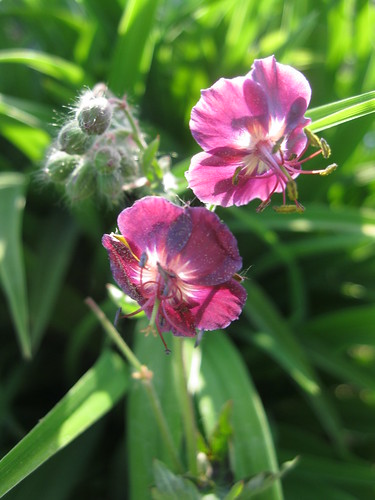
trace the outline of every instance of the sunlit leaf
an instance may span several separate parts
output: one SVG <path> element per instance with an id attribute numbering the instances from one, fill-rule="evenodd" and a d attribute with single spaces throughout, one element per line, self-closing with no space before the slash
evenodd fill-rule
<path id="1" fill-rule="evenodd" d="M 312 131 L 317 132 L 321 131 L 375 112 L 375 91 L 371 91 L 363 94 L 338 101 L 309 110 L 306 112 L 306 116 L 312 119 L 312 123 L 307 127 Z"/>
<path id="2" fill-rule="evenodd" d="M 131 0 L 126 3 L 118 29 L 118 36 L 117 43 L 114 49 L 110 75 L 109 76 L 109 85 L 112 90 L 117 93 L 123 93 L 127 91 L 139 93 L 143 88 L 143 82 L 141 82 L 141 76 L 149 69 L 155 40 L 152 34 L 154 28 L 156 8 L 158 4 L 158 0 Z"/>
<path id="3" fill-rule="evenodd" d="M 97 362 L 70 390 L 60 401 L 0 462 L 0 497 L 6 493 L 43 463 L 72 441 L 111 409 L 124 394 L 128 386 L 128 374 L 126 365 L 120 357 L 112 352 L 106 351 Z"/>
<path id="4" fill-rule="evenodd" d="M 208 436 L 212 435 L 222 407 L 228 401 L 232 401 L 231 423 L 233 430 L 233 434 L 230 458 L 232 470 L 236 481 L 266 470 L 277 472 L 278 468 L 273 443 L 265 413 L 261 401 L 257 392 L 239 354 L 229 340 L 225 332 L 206 332 L 202 342 L 202 356 L 200 373 L 196 382 L 195 390 L 203 426 Z M 269 500 L 282 498 L 281 485 L 276 481 L 267 491 L 266 496 L 258 497 Z"/>
<path id="5" fill-rule="evenodd" d="M 46 75 L 74 84 L 79 85 L 83 83 L 85 79 L 85 76 L 83 70 L 72 62 L 63 59 L 57 56 L 29 49 L 5 49 L 0 51 L 0 63 L 11 63 L 22 64 L 27 66 Z"/>

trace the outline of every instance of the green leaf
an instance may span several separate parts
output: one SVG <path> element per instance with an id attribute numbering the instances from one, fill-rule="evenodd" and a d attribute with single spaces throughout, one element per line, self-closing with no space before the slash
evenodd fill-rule
<path id="1" fill-rule="evenodd" d="M 342 428 L 333 406 L 327 398 L 311 364 L 286 322 L 279 314 L 273 304 L 259 287 L 249 280 L 246 284 L 248 295 L 244 313 L 250 323 L 254 325 L 257 330 L 247 337 L 267 353 L 280 364 L 307 396 L 322 425 L 336 443 L 339 449 L 344 450 Z"/>
<path id="2" fill-rule="evenodd" d="M 128 296 L 122 290 L 115 286 L 111 284 L 106 284 L 108 294 L 112 302 L 119 308 L 121 308 L 121 315 L 129 315 L 140 309 L 139 304 Z M 144 311 L 142 309 L 138 314 L 133 316 L 133 318 L 139 318 L 145 315 Z"/>
<path id="3" fill-rule="evenodd" d="M 85 373 L 81 378 L 60 401 L 0 462 L 0 497 L 6 493 L 43 463 L 72 441 L 111 409 L 124 394 L 128 387 L 128 374 L 127 367 L 121 358 L 116 354 L 110 351 L 106 351 L 92 368 Z"/>
<path id="4" fill-rule="evenodd" d="M 284 475 L 296 466 L 299 459 L 299 457 L 295 457 L 294 459 L 289 461 L 282 464 L 280 471 L 276 473 L 270 472 L 263 472 L 258 474 L 245 483 L 242 491 L 238 498 L 241 500 L 246 500 L 253 497 L 266 490 L 277 480 L 281 479 Z"/>
<path id="5" fill-rule="evenodd" d="M 21 228 L 22 214 L 25 203 L 24 190 L 25 192 L 26 179 L 22 174 L 14 173 L 2 173 L 0 176 L 0 280 L 6 296 L 22 353 L 25 358 L 31 358 L 31 345 L 30 334 L 28 324 L 28 311 L 26 283 L 22 250 Z"/>
<path id="6" fill-rule="evenodd" d="M 2 119 L 0 125 L 0 131 L 2 136 L 3 136 L 23 153 L 27 157 L 34 162 L 42 160 L 45 151 L 51 140 L 49 134 L 43 130 L 31 128 L 29 125 L 25 125 L 14 120 L 6 117 Z"/>
<path id="7" fill-rule="evenodd" d="M 73 249 L 78 235 L 77 227 L 71 218 L 54 213 L 45 220 L 42 229 L 38 235 L 38 243 L 36 249 L 36 265 L 30 278 L 30 312 L 31 332 L 32 342 L 34 350 L 39 344 L 54 306 L 72 256 Z"/>
<path id="8" fill-rule="evenodd" d="M 91 466 L 93 455 L 95 455 L 99 441 L 105 430 L 105 425 L 96 425 L 80 436 L 57 454 L 52 457 L 9 492 L 6 495 L 6 500 L 23 500 L 26 498 L 34 498 L 40 500 L 64 500 L 74 497 L 74 491 Z"/>
<path id="9" fill-rule="evenodd" d="M 82 85 L 85 79 L 85 73 L 80 67 L 71 62 L 54 55 L 52 55 L 29 49 L 7 49 L 0 51 L 0 63 L 10 63 L 23 64 L 46 75 L 53 77 L 59 80 L 65 81 L 75 85 Z"/>
<path id="10" fill-rule="evenodd" d="M 318 132 L 361 117 L 375 112 L 375 91 L 371 91 L 363 94 L 338 101 L 309 110 L 306 112 L 306 116 L 312 118 L 312 123 L 307 127 L 314 132 Z"/>
<path id="11" fill-rule="evenodd" d="M 189 480 L 175 474 L 168 469 L 163 463 L 158 460 L 154 460 L 153 469 L 156 486 L 152 491 L 152 498 L 155 500 L 199 500 L 201 497 L 195 485 Z"/>
<path id="12" fill-rule="evenodd" d="M 141 381 L 135 381 L 132 385 L 129 395 L 127 407 L 127 446 L 129 461 L 129 498 L 135 500 L 149 497 L 151 486 L 153 482 L 152 465 L 155 458 L 161 460 L 169 467 L 174 467 L 169 452 L 163 440 L 152 409 L 149 399 Z M 135 340 L 134 352 L 139 360 L 153 372 L 153 383 L 177 449 L 182 438 L 182 424 L 178 399 L 175 386 L 172 360 L 173 354 L 166 356 L 160 339 L 150 335 L 146 336 L 142 331 L 147 323 L 143 320 L 139 320 Z M 169 345 L 168 334 L 164 334 L 165 340 Z"/>
<path id="13" fill-rule="evenodd" d="M 142 75 L 148 71 L 151 61 L 154 44 L 154 38 L 152 34 L 154 27 L 156 10 L 158 4 L 158 0 L 130 0 L 126 2 L 122 18 L 118 28 L 118 40 L 114 49 L 114 53 L 111 70 L 109 77 L 109 86 L 113 92 L 118 93 L 130 92 L 141 93 L 143 89 Z"/>
<path id="14" fill-rule="evenodd" d="M 241 357 L 229 340 L 227 333 L 217 331 L 205 333 L 202 343 L 201 367 L 199 373 L 190 372 L 190 383 L 195 386 L 195 391 L 202 423 L 206 434 L 209 438 L 214 431 L 217 420 L 223 405 L 228 401 L 232 401 L 232 412 L 231 421 L 233 429 L 233 436 L 230 457 L 231 468 L 236 480 L 242 479 L 266 470 L 278 473 L 274 447 L 267 420 L 261 401 Z M 258 497 L 269 500 L 282 498 L 281 484 L 277 480 L 267 491 L 266 495 Z M 200 365 L 195 357 L 200 357 L 199 350 L 194 350 L 192 365 Z"/>
<path id="15" fill-rule="evenodd" d="M 228 450 L 228 443 L 233 434 L 233 429 L 231 425 L 231 416 L 233 404 L 232 401 L 228 401 L 223 407 L 219 415 L 219 417 L 210 439 L 210 443 L 211 458 L 219 461 L 223 461 Z"/>

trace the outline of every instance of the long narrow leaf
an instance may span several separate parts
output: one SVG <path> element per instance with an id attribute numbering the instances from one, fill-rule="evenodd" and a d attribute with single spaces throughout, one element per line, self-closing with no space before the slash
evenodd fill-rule
<path id="1" fill-rule="evenodd" d="M 46 75 L 51 76 L 59 80 L 66 81 L 73 84 L 79 85 L 83 83 L 85 78 L 83 70 L 78 66 L 71 62 L 56 56 L 29 49 L 8 49 L 0 51 L 0 63 L 12 63 L 23 64 Z"/>
<path id="2" fill-rule="evenodd" d="M 201 416 L 206 433 L 210 434 L 213 430 L 222 407 L 228 401 L 232 401 L 231 421 L 233 429 L 233 446 L 231 456 L 232 470 L 237 481 L 264 471 L 278 472 L 278 467 L 274 447 L 267 420 L 261 401 L 257 392 L 239 354 L 227 337 L 227 333 L 219 332 L 208 332 L 202 340 L 202 355 L 200 379 L 196 393 Z M 283 498 L 280 484 L 277 480 L 265 493 L 258 498 L 270 500 Z"/>
<path id="3" fill-rule="evenodd" d="M 250 323 L 256 326 L 257 331 L 248 338 L 254 342 L 280 364 L 308 397 L 312 407 L 318 416 L 322 426 L 335 442 L 339 449 L 343 450 L 344 446 L 342 438 L 341 425 L 334 409 L 327 398 L 311 364 L 300 345 L 293 335 L 288 326 L 267 297 L 255 283 L 249 282 L 246 286 L 248 293 L 248 297 L 244 312 Z"/>
<path id="4" fill-rule="evenodd" d="M 114 52 L 111 71 L 109 77 L 109 86 L 115 93 L 133 92 L 136 90 L 136 84 L 140 82 L 141 75 L 146 71 L 150 65 L 154 42 L 151 36 L 155 21 L 155 15 L 158 3 L 158 0 L 129 0 L 126 4 L 123 15 L 118 28 L 118 40 Z"/>
<path id="5" fill-rule="evenodd" d="M 109 411 L 124 394 L 128 386 L 128 374 L 126 365 L 120 357 L 110 351 L 106 351 L 97 362 L 70 390 L 50 412 L 25 436 L 0 462 L 0 497 L 6 493 L 43 463 L 67 445 Z"/>
<path id="6" fill-rule="evenodd" d="M 46 221 L 40 234 L 37 249 L 37 262 L 33 274 L 30 278 L 30 306 L 31 334 L 34 349 L 38 346 L 51 313 L 67 269 L 78 233 L 77 228 L 70 217 L 57 216 L 54 212 Z"/>
<path id="7" fill-rule="evenodd" d="M 318 132 L 324 130 L 348 121 L 356 119 L 371 113 L 375 113 L 375 91 L 371 91 L 363 94 L 345 99 L 309 110 L 307 111 L 306 115 L 312 119 L 312 123 L 308 127 L 311 131 Z"/>
<path id="8" fill-rule="evenodd" d="M 152 465 L 155 458 L 160 460 L 172 469 L 174 465 L 171 461 L 169 453 L 164 443 L 151 406 L 141 381 L 132 384 L 127 407 L 127 441 L 127 445 L 129 460 L 129 498 L 133 500 L 150 497 L 150 487 L 154 481 L 152 471 Z M 137 356 L 153 373 L 153 382 L 166 418 L 169 428 L 177 446 L 179 446 L 182 436 L 182 425 L 180 415 L 180 410 L 177 403 L 178 399 L 173 381 L 173 351 L 171 356 L 166 356 L 159 339 L 137 332 L 134 351 Z M 145 321 L 139 320 L 138 324 L 139 330 L 144 329 Z"/>
<path id="9" fill-rule="evenodd" d="M 7 298 L 12 319 L 15 326 L 18 339 L 22 353 L 25 358 L 31 358 L 31 343 L 28 325 L 28 314 L 27 293 L 22 250 L 21 229 L 22 214 L 25 203 L 25 199 L 24 195 L 26 180 L 23 175 L 15 173 L 4 173 L 0 175 L 0 280 Z"/>

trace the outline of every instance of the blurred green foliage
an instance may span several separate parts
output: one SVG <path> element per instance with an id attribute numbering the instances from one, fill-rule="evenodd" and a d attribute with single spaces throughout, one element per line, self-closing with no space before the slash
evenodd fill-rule
<path id="1" fill-rule="evenodd" d="M 191 155 L 198 151 L 188 129 L 189 114 L 201 91 L 223 76 L 230 77 L 247 73 L 254 59 L 274 54 L 278 61 L 296 66 L 311 81 L 313 108 L 375 89 L 375 5 L 367 0 L 271 0 L 264 2 L 249 0 L 1 0 L 0 5 L 0 257 L 1 300 L 0 405 L 0 451 L 2 457 L 44 417 L 93 364 L 92 374 L 104 369 L 99 357 L 108 342 L 84 303 L 85 296 L 92 295 L 112 318 L 117 308 L 107 296 L 105 284 L 112 281 L 106 255 L 100 244 L 101 235 L 115 228 L 117 213 L 104 207 L 65 208 L 61 192 L 42 184 L 37 174 L 46 149 L 64 121 L 62 117 L 84 87 L 103 81 L 119 96 L 125 93 L 138 110 L 140 119 L 151 140 L 160 134 L 160 151 L 174 156 L 175 172 L 182 180 Z M 223 404 L 232 399 L 234 407 L 228 418 L 232 427 L 227 468 L 216 471 L 224 486 L 257 474 L 300 455 L 300 460 L 281 482 L 286 499 L 334 498 L 338 499 L 373 498 L 375 494 L 375 361 L 375 128 L 372 114 L 324 131 L 339 169 L 328 178 L 304 176 L 299 182 L 299 195 L 307 211 L 303 214 L 254 213 L 257 202 L 241 208 L 216 210 L 236 235 L 244 264 L 249 298 L 242 317 L 223 333 L 210 333 L 203 339 L 200 382 L 192 389 L 201 432 L 208 447 Z M 37 498 L 143 498 L 149 490 L 145 480 L 155 472 L 157 489 L 169 473 L 153 457 L 171 466 L 160 442 L 150 408 L 143 401 L 139 382 L 132 381 L 125 405 L 117 404 L 108 415 L 8 493 L 7 498 L 24 498 L 34 491 Z M 155 371 L 155 384 L 177 444 L 181 444 L 182 430 L 170 359 L 165 357 L 157 339 L 139 334 L 139 323 L 125 319 L 119 328 L 140 357 Z M 275 483 L 258 498 L 281 498 L 281 484 Z M 110 387 L 93 378 L 91 390 L 110 393 Z M 106 412 L 125 391 L 127 378 L 107 407 Z M 86 429 L 83 416 L 75 435 Z M 93 423 L 104 413 L 94 408 Z M 180 489 L 187 485 L 171 476 Z M 197 356 L 187 340 L 191 359 Z M 218 495 L 231 494 L 224 488 Z"/>

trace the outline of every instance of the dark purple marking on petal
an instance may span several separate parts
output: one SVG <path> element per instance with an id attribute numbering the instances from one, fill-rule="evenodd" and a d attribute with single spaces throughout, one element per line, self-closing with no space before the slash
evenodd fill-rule
<path id="1" fill-rule="evenodd" d="M 188 274 L 187 280 L 190 284 L 201 285 L 215 285 L 226 281 L 236 272 L 242 267 L 242 260 L 239 253 L 236 239 L 225 224 L 221 222 L 217 215 L 202 207 L 190 207 L 186 209 L 190 212 L 193 224 L 193 228 L 189 240 L 183 249 L 180 255 L 182 261 L 188 263 L 188 269 L 183 270 Z"/>
<path id="2" fill-rule="evenodd" d="M 305 120 L 304 117 L 307 107 L 305 99 L 303 97 L 299 97 L 294 100 L 288 112 L 286 119 L 286 124 L 285 133 L 287 133 L 296 127 L 300 127 L 302 122 Z"/>
<path id="3" fill-rule="evenodd" d="M 190 237 L 192 229 L 192 223 L 190 215 L 188 211 L 182 209 L 183 211 L 177 218 L 176 220 L 172 222 L 169 228 L 166 241 L 167 253 L 167 263 L 171 258 L 182 250 L 186 244 Z"/>
<path id="4" fill-rule="evenodd" d="M 249 150 L 244 150 L 227 147 L 219 147 L 211 150 L 206 153 L 217 157 L 221 159 L 221 163 L 228 163 L 230 164 L 234 162 L 238 162 L 242 160 L 245 155 L 249 154 Z"/>
<path id="5" fill-rule="evenodd" d="M 232 119 L 232 125 L 233 129 L 242 131 L 254 137 L 264 136 L 268 133 L 269 117 L 268 115 L 259 115 L 252 117 L 248 116 Z"/>

